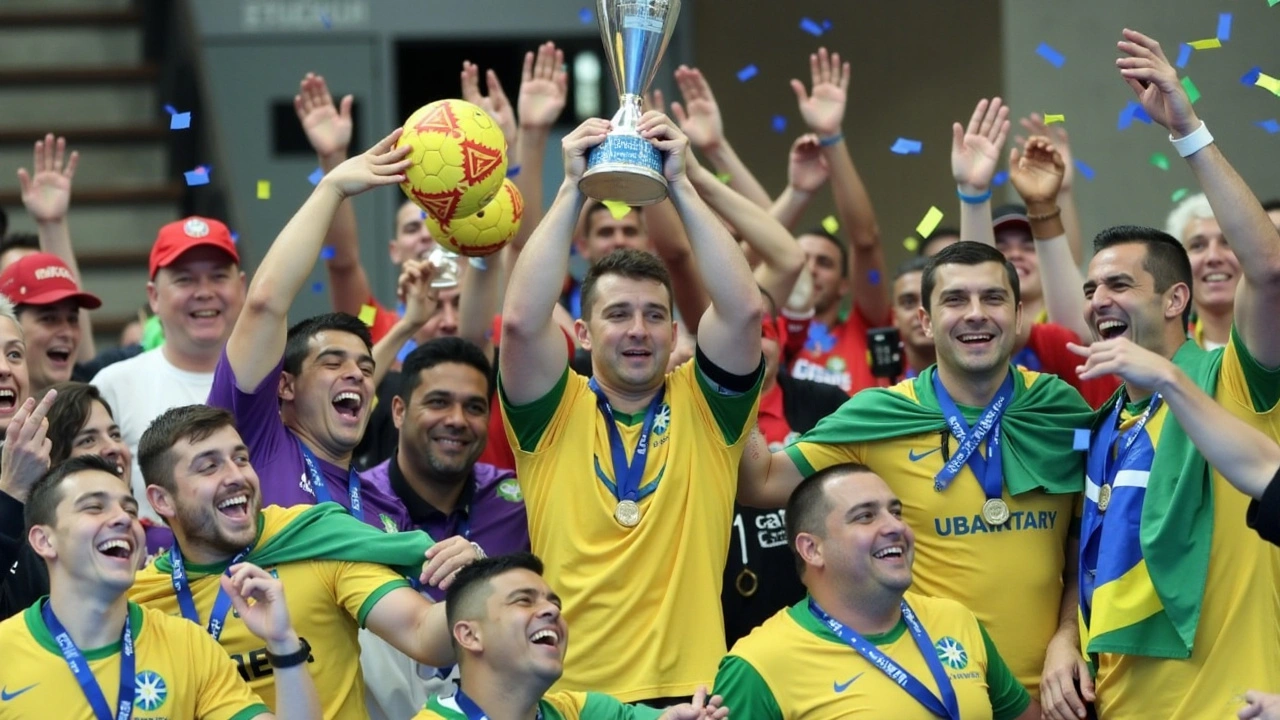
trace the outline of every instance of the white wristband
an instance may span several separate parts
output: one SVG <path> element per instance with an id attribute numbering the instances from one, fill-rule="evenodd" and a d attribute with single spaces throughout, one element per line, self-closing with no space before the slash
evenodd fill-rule
<path id="1" fill-rule="evenodd" d="M 468 257 L 468 265 L 481 271 L 485 271 L 488 269 L 487 262 L 483 257 Z"/>
<path id="2" fill-rule="evenodd" d="M 1214 139 L 1208 130 L 1206 124 L 1202 121 L 1200 126 L 1193 132 L 1179 139 L 1175 139 L 1170 134 L 1169 139 L 1180 156 L 1186 158 L 1212 143 Z"/>

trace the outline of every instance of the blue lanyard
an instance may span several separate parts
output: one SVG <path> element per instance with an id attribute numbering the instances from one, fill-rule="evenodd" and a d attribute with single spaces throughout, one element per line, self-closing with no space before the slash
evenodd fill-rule
<path id="1" fill-rule="evenodd" d="M 1014 371 L 1010 371 L 997 394 L 983 412 L 976 426 L 970 428 L 935 371 L 933 377 L 933 384 L 940 408 L 952 433 L 961 445 L 935 477 L 935 491 L 945 490 L 967 462 L 978 479 L 986 496 L 990 499 L 1002 497 L 1002 455 L 1000 445 L 1000 425 L 1003 414 L 1011 402 L 1014 392 Z M 990 434 L 985 461 L 978 451 L 978 445 Z"/>
<path id="2" fill-rule="evenodd" d="M 87 661 L 53 611 L 50 603 L 46 601 L 41 611 L 43 619 L 82 690 L 98 720 L 130 720 L 134 699 L 136 662 L 130 620 L 127 608 L 122 638 L 120 676 L 117 713 L 113 716 L 100 686 L 94 677 Z"/>
<path id="3" fill-rule="evenodd" d="M 665 394 L 665 386 L 655 395 L 648 408 L 640 432 L 638 443 L 630 463 L 628 463 L 625 447 L 608 400 L 593 377 L 589 382 L 589 386 L 597 396 L 599 410 L 604 417 L 609 438 L 615 481 L 612 485 L 602 477 L 606 485 L 619 501 L 626 500 L 637 501 L 640 497 L 640 484 L 643 477 L 647 459 L 648 439 Z"/>
<path id="4" fill-rule="evenodd" d="M 957 698 L 948 675 L 942 665 L 932 641 L 904 599 L 901 604 L 901 611 L 910 633 L 926 662 L 942 696 L 941 700 L 918 680 L 858 633 L 827 614 L 811 597 L 808 608 L 816 618 L 860 655 L 900 686 L 931 713 L 939 717 L 959 720 L 960 716 Z"/>
<path id="5" fill-rule="evenodd" d="M 487 714 L 470 698 L 459 687 L 454 695 L 454 699 L 459 708 L 466 716 L 468 720 L 488 720 Z M 537 711 L 536 720 L 542 720 L 543 716 L 540 706 Z"/>
<path id="6" fill-rule="evenodd" d="M 179 546 L 176 541 L 170 550 L 170 559 L 172 567 L 171 578 L 182 616 L 198 625 L 201 624 L 199 614 L 195 604 Z M 222 632 L 227 614 L 231 606 L 230 598 L 220 585 L 209 619 L 207 630 L 214 640 L 218 641 Z M 250 552 L 251 548 L 246 548 L 235 555 L 228 566 L 228 574 L 231 567 L 241 562 Z"/>
<path id="7" fill-rule="evenodd" d="M 318 465 L 318 461 L 312 451 L 299 439 L 298 444 L 301 450 L 317 504 L 333 501 Z M 350 514 L 360 520 L 365 520 L 361 505 L 360 479 L 354 467 L 349 467 L 348 485 L 350 502 Z"/>

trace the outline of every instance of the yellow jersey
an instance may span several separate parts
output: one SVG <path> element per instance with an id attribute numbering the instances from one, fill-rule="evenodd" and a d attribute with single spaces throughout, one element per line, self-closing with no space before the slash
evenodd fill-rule
<path id="1" fill-rule="evenodd" d="M 135 670 L 133 720 L 249 720 L 271 711 L 237 673 L 236 666 L 204 630 L 185 620 L 129 602 L 128 610 L 134 638 Z M 4 648 L 3 688 L 0 695 L 0 720 L 98 720 L 40 613 L 45 598 L 0 624 L 0 647 Z M 82 651 L 110 709 L 115 712 L 121 670 L 120 641 L 111 645 Z"/>
<path id="2" fill-rule="evenodd" d="M 644 706 L 627 705 L 607 695 L 593 692 L 554 692 L 546 694 L 538 705 L 542 720 L 657 720 L 664 711 Z M 458 706 L 454 697 L 442 699 L 432 695 L 424 708 L 411 720 L 468 720 L 466 715 Z"/>
<path id="3" fill-rule="evenodd" d="M 317 687 L 326 720 L 365 718 L 364 684 L 359 661 L 358 631 L 377 602 L 389 592 L 409 585 L 404 578 L 388 567 L 376 564 L 333 561 L 304 561 L 263 568 L 281 580 L 294 629 L 312 646 L 307 667 Z M 250 632 L 231 609 L 218 642 L 239 668 L 240 674 L 271 708 L 276 708 L 273 669 L 267 660 L 265 642 Z M 182 618 L 170 574 L 159 571 L 153 563 L 138 573 L 130 597 L 146 606 Z M 207 566 L 188 563 L 186 567 L 195 604 L 202 623 L 206 623 L 221 586 L 219 579 L 226 565 Z M 262 509 L 263 520 L 257 542 L 259 546 L 310 505 L 284 509 L 272 505 Z"/>
<path id="4" fill-rule="evenodd" d="M 1109 720 L 1147 719 L 1190 720 L 1233 717 L 1244 706 L 1243 693 L 1254 688 L 1272 692 L 1280 683 L 1280 608 L 1277 597 L 1277 549 L 1260 539 L 1243 521 L 1249 501 L 1215 470 L 1212 474 L 1213 524 L 1207 579 L 1190 659 L 1169 659 L 1106 653 L 1097 655 L 1097 705 L 1100 716 Z M 1233 328 L 1230 344 L 1225 348 L 1214 398 L 1235 416 L 1280 442 L 1280 372 L 1267 370 L 1257 364 Z M 1149 443 L 1158 454 L 1161 429 L 1171 416 L 1163 403 L 1145 424 L 1140 442 Z M 1145 411 L 1145 405 L 1125 409 L 1121 431 L 1131 427 Z"/>
<path id="5" fill-rule="evenodd" d="M 736 644 L 722 662 L 714 687 L 732 714 L 756 720 L 841 720 L 852 718 L 907 720 L 937 720 L 935 716 L 894 680 L 853 649 L 811 613 L 807 599 L 781 611 Z M 1012 720 L 1030 706 L 1030 694 L 1018 683 L 974 615 L 956 601 L 907 593 L 905 599 L 934 644 L 934 651 L 950 679 L 962 718 L 969 720 Z M 940 699 L 938 684 L 902 618 L 890 632 L 864 637 Z"/>
<path id="6" fill-rule="evenodd" d="M 717 662 L 724 655 L 723 616 L 719 601 L 732 524 L 737 472 L 748 430 L 755 422 L 760 380 L 746 393 L 727 393 L 716 388 L 694 361 L 682 365 L 666 376 L 665 395 L 650 434 L 641 490 L 639 523 L 629 529 L 614 518 L 618 501 L 604 483 L 616 480 L 605 422 L 586 378 L 567 370 L 547 396 L 525 406 L 511 407 L 504 397 L 502 405 L 527 511 L 532 549 L 546 564 L 549 582 L 563 598 L 565 619 L 575 632 L 562 675 L 554 690 L 601 691 L 627 702 L 653 698 L 690 695 L 713 679 Z M 614 420 L 631 460 L 645 412 L 630 415 L 614 411 Z"/>

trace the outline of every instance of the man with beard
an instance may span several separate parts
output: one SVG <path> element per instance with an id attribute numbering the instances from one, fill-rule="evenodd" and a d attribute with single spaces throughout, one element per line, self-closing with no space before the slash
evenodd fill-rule
<path id="1" fill-rule="evenodd" d="M 1040 707 L 1014 677 L 974 613 L 956 601 L 911 593 L 916 535 L 903 519 L 903 504 L 884 481 L 864 465 L 842 464 L 826 468 L 801 482 L 787 503 L 787 536 L 809 597 L 780 612 L 735 645 L 722 663 L 714 686 L 729 708 L 748 709 L 750 720 L 811 720 L 864 715 L 899 720 L 977 717 L 991 717 L 995 720 L 1030 720 L 1040 718 Z"/>
<path id="2" fill-rule="evenodd" d="M 310 652 L 306 662 L 320 692 L 326 720 L 365 717 L 357 631 L 365 626 L 417 661 L 433 665 L 446 665 L 453 661 L 442 604 L 432 603 L 410 587 L 404 576 L 417 574 L 425 552 L 434 545 L 422 532 L 386 534 L 354 520 L 334 503 L 263 508 L 258 477 L 249 459 L 249 452 L 226 411 L 200 404 L 167 410 L 142 437 L 139 460 L 148 483 L 147 498 L 174 531 L 175 545 L 140 573 L 130 595 L 135 602 L 184 617 L 206 629 L 236 661 L 243 676 L 271 707 L 277 707 L 275 680 L 262 645 L 229 610 L 218 577 L 240 562 L 253 563 L 279 578 L 289 590 L 288 607 Z M 422 581 L 444 585 L 471 556 L 452 557 L 426 552 L 432 559 L 420 567 Z"/>

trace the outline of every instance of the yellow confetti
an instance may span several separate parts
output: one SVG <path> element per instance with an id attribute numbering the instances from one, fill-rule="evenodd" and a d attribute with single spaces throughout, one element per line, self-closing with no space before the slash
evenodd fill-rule
<path id="1" fill-rule="evenodd" d="M 1065 116 L 1062 114 L 1046 114 L 1044 117 L 1044 122 L 1046 125 L 1056 123 L 1061 123 L 1065 122 Z"/>
<path id="2" fill-rule="evenodd" d="M 940 223 L 944 216 L 943 212 L 939 210 L 936 206 L 932 206 L 917 226 L 916 231 L 920 237 L 929 237 Z"/>
<path id="3" fill-rule="evenodd" d="M 376 317 L 377 309 L 375 306 L 367 305 L 362 305 L 358 317 L 359 320 L 367 326 L 372 326 Z"/>
<path id="4" fill-rule="evenodd" d="M 608 209 L 615 220 L 619 220 L 623 218 L 631 212 L 631 207 L 625 202 L 613 200 L 604 200 L 602 202 Z"/>
<path id="5" fill-rule="evenodd" d="M 269 180 L 257 180 L 257 199 L 262 200 L 269 200 L 271 195 L 271 185 Z"/>
<path id="6" fill-rule="evenodd" d="M 1274 94 L 1280 97 L 1280 80 L 1277 79 L 1264 73 L 1259 73 L 1259 78 L 1255 81 L 1255 85 L 1265 88 Z"/>
<path id="7" fill-rule="evenodd" d="M 1217 38 L 1211 38 L 1209 39 L 1199 40 L 1188 43 L 1192 48 L 1198 50 L 1213 49 L 1222 47 L 1221 41 Z"/>
<path id="8" fill-rule="evenodd" d="M 822 220 L 822 226 L 827 233 L 834 235 L 837 233 L 840 227 L 838 220 L 833 216 L 830 215 Z"/>
<path id="9" fill-rule="evenodd" d="M 917 252 L 919 245 L 919 241 L 914 236 L 905 238 L 902 244 L 903 244 L 904 248 L 910 252 Z"/>

